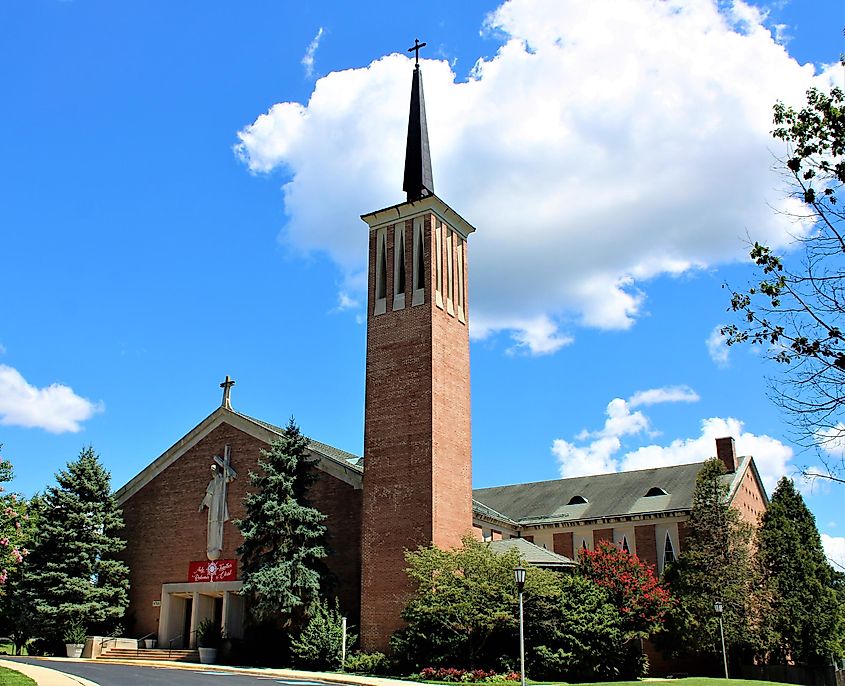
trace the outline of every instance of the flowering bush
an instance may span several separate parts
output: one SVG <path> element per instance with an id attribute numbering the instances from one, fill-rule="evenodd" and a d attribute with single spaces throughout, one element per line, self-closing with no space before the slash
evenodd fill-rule
<path id="1" fill-rule="evenodd" d="M 438 681 L 468 683 L 490 683 L 501 682 L 520 681 L 520 676 L 517 672 L 499 673 L 492 671 L 486 671 L 482 669 L 469 670 L 453 668 L 439 667 L 426 667 L 419 673 L 419 677 L 424 680 L 431 681 Z"/>
<path id="2" fill-rule="evenodd" d="M 2 484 L 11 481 L 13 474 L 12 464 L 7 460 L 0 458 L 0 595 L 2 595 L 10 573 L 14 568 L 22 562 L 28 551 L 22 544 L 23 537 L 22 524 L 28 520 L 26 512 L 26 503 L 20 497 L 13 493 L 6 493 Z"/>
<path id="3" fill-rule="evenodd" d="M 644 563 L 637 557 L 606 541 L 601 541 L 593 551 L 585 550 L 581 551 L 581 573 L 608 591 L 611 599 L 616 605 L 622 617 L 625 630 L 629 637 L 639 636 L 644 638 L 662 628 L 665 616 L 672 604 L 671 596 L 655 575 L 652 567 Z"/>

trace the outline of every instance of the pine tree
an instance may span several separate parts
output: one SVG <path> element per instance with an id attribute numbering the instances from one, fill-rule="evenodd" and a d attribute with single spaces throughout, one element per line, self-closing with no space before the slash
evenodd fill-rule
<path id="1" fill-rule="evenodd" d="M 757 534 L 759 562 L 766 602 L 762 618 L 766 632 L 763 646 L 770 660 L 780 663 L 790 660 L 811 665 L 827 664 L 832 655 L 842 658 L 845 647 L 845 599 L 837 589 L 836 576 L 825 556 L 815 519 L 791 480 L 785 477 L 778 482 Z"/>
<path id="2" fill-rule="evenodd" d="M 262 451 L 263 460 L 259 461 L 261 473 L 250 473 L 250 482 L 254 490 L 244 498 L 246 517 L 236 522 L 244 540 L 238 550 L 242 566 L 243 585 L 242 590 L 253 618 L 258 622 L 278 620 L 287 628 L 298 629 L 303 626 L 314 603 L 319 599 L 321 583 L 321 560 L 326 557 L 324 515 L 308 504 L 307 493 L 316 478 L 313 460 L 308 459 L 307 442 L 292 417 L 281 436 L 272 443 L 269 451 Z"/>
<path id="3" fill-rule="evenodd" d="M 77 459 L 56 475 L 57 485 L 48 488 L 38 507 L 37 528 L 33 548 L 23 567 L 19 588 L 22 598 L 30 607 L 39 631 L 46 638 L 59 642 L 63 633 L 72 624 L 81 624 L 91 633 L 109 635 L 117 630 L 128 603 L 128 567 L 116 557 L 125 547 L 125 542 L 117 534 L 124 527 L 122 515 L 111 493 L 110 476 L 91 446 L 82 450 Z"/>
<path id="4" fill-rule="evenodd" d="M 724 609 L 723 618 L 726 645 L 735 652 L 747 649 L 751 643 L 751 591 L 755 587 L 751 551 L 752 528 L 740 519 L 739 513 L 728 504 L 728 486 L 723 478 L 724 464 L 715 458 L 706 462 L 697 477 L 685 546 L 677 561 L 667 568 L 664 581 L 677 602 L 669 614 L 665 632 L 661 634 L 659 642 L 676 653 L 687 651 L 721 653 L 718 618 L 714 610 L 714 602 L 721 601 Z"/>

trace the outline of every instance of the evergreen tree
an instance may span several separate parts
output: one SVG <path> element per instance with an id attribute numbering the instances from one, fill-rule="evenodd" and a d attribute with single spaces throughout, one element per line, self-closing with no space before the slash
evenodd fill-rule
<path id="1" fill-rule="evenodd" d="M 658 642 L 675 653 L 690 651 L 712 653 L 721 653 L 718 618 L 714 611 L 714 602 L 721 601 L 724 609 L 723 620 L 726 645 L 735 652 L 745 650 L 755 642 L 751 637 L 751 591 L 755 587 L 750 543 L 752 534 L 751 528 L 728 503 L 728 484 L 723 480 L 724 464 L 715 458 L 706 462 L 697 477 L 685 546 L 677 561 L 667 568 L 663 580 L 676 601 L 667 618 L 666 632 L 660 634 Z"/>
<path id="2" fill-rule="evenodd" d="M 784 477 L 779 482 L 761 522 L 757 537 L 758 557 L 766 603 L 762 618 L 766 630 L 763 645 L 769 659 L 781 663 L 791 660 L 810 665 L 828 664 L 832 655 L 842 658 L 845 647 L 845 600 L 836 587 L 835 573 L 826 559 L 814 518 L 791 480 Z"/>
<path id="3" fill-rule="evenodd" d="M 24 565 L 18 586 L 22 601 L 28 605 L 40 633 L 49 640 L 60 641 L 63 633 L 70 625 L 81 624 L 91 633 L 109 635 L 118 630 L 128 602 L 128 567 L 117 557 L 125 547 L 125 541 L 117 535 L 124 525 L 122 515 L 111 493 L 110 476 L 91 446 L 82 450 L 77 459 L 56 475 L 57 485 L 48 488 L 40 502 L 33 548 Z"/>
<path id="4" fill-rule="evenodd" d="M 324 515 L 308 504 L 307 493 L 316 478 L 313 465 L 307 454 L 308 441 L 291 418 L 281 436 L 271 444 L 270 451 L 262 451 L 263 460 L 259 461 L 261 473 L 250 473 L 249 478 L 254 491 L 244 498 L 246 517 L 236 522 L 244 540 L 238 550 L 242 565 L 243 585 L 242 589 L 253 617 L 258 622 L 278 620 L 287 628 L 298 629 L 303 626 L 313 605 L 319 599 L 321 583 L 321 560 L 326 557 Z"/>

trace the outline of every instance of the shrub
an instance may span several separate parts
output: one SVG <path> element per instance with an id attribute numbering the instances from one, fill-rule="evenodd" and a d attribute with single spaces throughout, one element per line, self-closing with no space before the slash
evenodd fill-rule
<path id="1" fill-rule="evenodd" d="M 501 674 L 494 671 L 486 671 L 481 669 L 471 670 L 467 670 L 448 667 L 427 667 L 420 671 L 419 678 L 429 681 L 438 681 L 468 683 L 497 683 L 513 681 L 520 681 L 520 675 L 515 672 L 510 672 Z"/>
<path id="2" fill-rule="evenodd" d="M 210 618 L 205 618 L 199 625 L 197 629 L 197 642 L 199 647 L 218 649 L 222 643 L 223 637 L 221 626 Z"/>
<path id="3" fill-rule="evenodd" d="M 63 639 L 66 644 L 84 644 L 87 638 L 87 633 L 85 627 L 80 623 L 72 623 L 65 631 L 63 635 Z"/>
<path id="4" fill-rule="evenodd" d="M 318 601 L 313 607 L 311 616 L 299 636 L 291 641 L 291 652 L 297 666 L 306 668 L 322 670 L 327 669 L 339 669 L 341 665 L 343 630 L 342 616 L 336 598 L 332 607 L 325 601 Z M 347 631 L 347 646 L 353 644 L 357 637 Z"/>
<path id="5" fill-rule="evenodd" d="M 344 670 L 348 672 L 355 673 L 381 675 L 389 674 L 391 671 L 391 663 L 385 654 L 378 652 L 367 653 L 365 652 L 360 652 L 347 656 L 344 666 Z"/>

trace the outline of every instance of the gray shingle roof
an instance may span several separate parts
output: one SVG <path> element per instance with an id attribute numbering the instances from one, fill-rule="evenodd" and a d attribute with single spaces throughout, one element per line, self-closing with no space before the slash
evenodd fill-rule
<path id="1" fill-rule="evenodd" d="M 518 550 L 521 558 L 531 565 L 541 567 L 572 567 L 577 564 L 568 557 L 550 551 L 522 538 L 511 538 L 511 539 L 492 541 L 487 543 L 494 552 L 503 553 L 513 549 Z"/>
<path id="2" fill-rule="evenodd" d="M 363 458 L 321 442 L 309 438 L 308 443 L 309 449 L 338 462 L 344 463 L 360 471 L 363 471 Z M 234 412 L 240 416 L 265 428 L 274 433 L 281 435 L 284 430 L 279 427 L 239 412 Z"/>
<path id="3" fill-rule="evenodd" d="M 639 470 L 478 489 L 473 490 L 474 499 L 485 506 L 523 524 L 575 520 L 585 520 L 628 515 L 691 509 L 696 476 L 703 465 L 698 463 Z M 662 488 L 668 494 L 648 497 L 644 494 L 654 487 Z M 575 496 L 581 496 L 588 501 L 584 504 L 567 504 Z M 743 458 L 736 473 L 743 473 L 747 458 Z M 724 478 L 730 483 L 736 475 L 727 473 Z"/>

